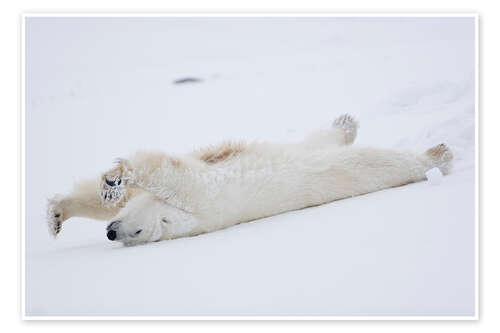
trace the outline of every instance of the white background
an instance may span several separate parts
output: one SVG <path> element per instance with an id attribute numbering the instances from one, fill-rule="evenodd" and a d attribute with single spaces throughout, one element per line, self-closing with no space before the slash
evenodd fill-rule
<path id="1" fill-rule="evenodd" d="M 472 329 L 493 329 L 497 322 L 495 318 L 495 304 L 498 299 L 498 288 L 495 283 L 498 279 L 498 270 L 494 259 L 498 249 L 496 238 L 498 229 L 492 210 L 495 206 L 493 202 L 495 195 L 491 190 L 498 182 L 494 172 L 499 168 L 493 154 L 496 136 L 494 110 L 498 107 L 494 92 L 497 86 L 493 80 L 498 77 L 498 66 L 495 59 L 499 58 L 498 49 L 494 44 L 495 36 L 493 31 L 498 30 L 498 18 L 494 17 L 495 7 L 486 7 L 486 2 L 481 2 L 481 7 L 477 7 L 479 2 L 440 2 L 436 1 L 420 2 L 420 7 L 410 6 L 403 8 L 399 2 L 385 1 L 377 11 L 411 10 L 426 11 L 461 10 L 478 10 L 482 16 L 483 42 L 487 45 L 482 49 L 484 53 L 482 66 L 488 66 L 484 71 L 483 103 L 481 122 L 484 126 L 481 131 L 485 136 L 482 142 L 483 164 L 484 170 L 482 176 L 488 176 L 483 181 L 485 191 L 491 191 L 490 196 L 482 196 L 482 234 L 484 238 L 482 242 L 483 255 L 482 296 L 481 321 L 474 323 L 411 323 L 410 325 L 402 323 L 392 324 L 374 323 L 334 323 L 333 325 L 353 330 L 368 329 L 401 330 L 403 325 L 409 331 L 418 331 L 428 329 L 461 331 Z M 19 22 L 18 13 L 24 9 L 39 9 L 39 4 L 26 2 L 21 5 L 2 11 L 2 21 L 4 25 L 2 32 L 5 36 L 6 51 L 2 52 L 2 72 L 6 73 L 2 82 L 2 91 L 8 104 L 4 106 L 3 110 L 18 110 L 18 105 L 16 81 L 18 73 L 15 65 L 19 57 L 17 37 L 14 32 Z M 5 268 L 11 274 L 6 274 L 2 285 L 5 289 L 2 315 L 8 316 L 10 320 L 3 323 L 18 324 L 19 312 L 19 276 L 13 273 L 19 271 L 18 258 L 11 255 L 17 248 L 18 239 L 11 236 L 4 242 Z M 2 122 L 3 148 L 9 155 L 10 159 L 14 161 L 18 147 L 12 144 L 16 138 L 16 112 L 9 111 L 9 119 Z M 15 221 L 18 212 L 14 208 L 17 197 L 11 191 L 4 193 L 3 200 L 10 209 L 5 221 Z M 370 2 L 358 3 L 351 2 L 334 9 L 342 11 L 363 11 L 372 10 Z M 31 323 L 23 323 L 24 328 L 55 331 L 67 329 L 68 324 L 51 325 Z M 14 223 L 6 224 L 4 233 L 10 235 L 19 234 Z M 158 2 L 141 2 L 141 9 L 158 9 Z M 325 2 L 310 2 L 308 9 L 327 9 Z M 7 164 L 4 174 L 14 175 L 18 167 L 15 163 Z M 125 330 L 135 330 L 140 323 L 118 324 Z M 52 2 L 50 9 L 68 8 L 66 3 Z M 198 323 L 191 326 L 207 329 L 215 328 L 214 324 Z M 16 188 L 16 181 L 14 177 L 5 177 L 12 188 Z M 312 326 L 325 329 L 333 324 L 319 323 Z M 289 325 L 292 329 L 303 329 L 305 324 L 294 324 Z M 217 329 L 231 329 L 233 325 L 218 325 Z M 280 5 L 267 2 L 270 9 L 276 9 Z M 86 2 L 92 8 L 102 5 L 102 1 L 94 4 Z M 186 9 L 188 5 L 184 3 L 172 8 Z M 78 329 L 87 330 L 92 323 L 87 323 Z M 220 3 L 218 8 L 228 8 L 226 3 Z M 111 2 L 103 7 L 109 9 L 115 4 Z M 251 329 L 260 323 L 247 324 Z M 254 2 L 254 6 L 263 6 Z M 301 9 L 296 3 L 295 9 Z M 491 153 L 486 156 L 488 149 Z M 149 325 L 156 326 L 157 322 Z M 84 7 L 78 6 L 75 10 Z M 274 324 L 274 329 L 279 325 Z"/>

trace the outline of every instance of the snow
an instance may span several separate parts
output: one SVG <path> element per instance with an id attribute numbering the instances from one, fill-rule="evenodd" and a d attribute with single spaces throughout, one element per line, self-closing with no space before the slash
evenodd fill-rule
<path id="1" fill-rule="evenodd" d="M 443 175 L 439 169 L 440 168 L 432 168 L 425 173 L 427 179 L 430 185 L 440 185 L 443 180 Z"/>
<path id="2" fill-rule="evenodd" d="M 27 22 L 26 177 L 26 314 L 32 316 L 59 315 L 215 315 L 474 316 L 475 283 L 474 162 L 474 26 L 473 18 L 118 18 L 29 18 Z M 126 157 L 137 149 L 146 148 L 179 153 L 227 139 L 265 140 L 285 142 L 298 140 L 311 130 L 329 125 L 341 113 L 352 113 L 361 123 L 355 144 L 422 151 L 442 142 L 448 144 L 455 154 L 455 168 L 439 186 L 417 183 L 255 221 L 205 235 L 126 248 L 106 240 L 105 222 L 76 218 L 65 223 L 56 241 L 48 234 L 45 218 L 47 199 L 57 193 L 67 193 L 76 181 L 95 176 L 110 168 L 115 157 Z M 183 78 L 199 78 L 197 83 L 172 84 Z"/>

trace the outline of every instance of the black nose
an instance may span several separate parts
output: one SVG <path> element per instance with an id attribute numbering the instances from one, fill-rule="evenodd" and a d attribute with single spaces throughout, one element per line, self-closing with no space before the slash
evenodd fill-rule
<path id="1" fill-rule="evenodd" d="M 116 231 L 112 230 L 111 230 L 107 232 L 107 238 L 112 241 L 115 239 L 116 239 Z"/>

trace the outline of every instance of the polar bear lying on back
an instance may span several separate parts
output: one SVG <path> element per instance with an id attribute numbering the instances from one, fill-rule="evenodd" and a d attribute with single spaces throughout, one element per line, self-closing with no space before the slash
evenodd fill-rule
<path id="1" fill-rule="evenodd" d="M 112 221 L 107 227 L 107 238 L 130 245 L 196 235 L 221 229 L 243 222 L 329 202 L 340 199 L 423 180 L 427 170 L 436 167 L 444 174 L 449 173 L 453 156 L 449 148 L 442 143 L 421 154 L 385 149 L 356 147 L 351 146 L 357 134 L 357 123 L 350 115 L 342 115 L 335 120 L 331 128 L 315 132 L 302 141 L 294 144 L 253 143 L 249 144 L 228 142 L 196 151 L 184 156 L 175 156 L 154 152 L 138 152 L 129 159 L 118 159 L 116 167 L 103 174 L 101 178 L 79 184 L 71 194 L 49 200 L 48 221 L 51 232 L 55 235 L 60 231 L 62 222 L 74 216 L 79 216 Z"/>

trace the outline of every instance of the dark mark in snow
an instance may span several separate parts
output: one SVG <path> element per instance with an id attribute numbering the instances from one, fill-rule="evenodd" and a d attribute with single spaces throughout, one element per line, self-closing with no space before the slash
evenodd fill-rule
<path id="1" fill-rule="evenodd" d="M 173 80 L 173 84 L 180 84 L 191 83 L 195 83 L 202 82 L 203 80 L 199 78 L 193 77 L 184 77 L 186 78 L 181 78 L 174 81 Z"/>

